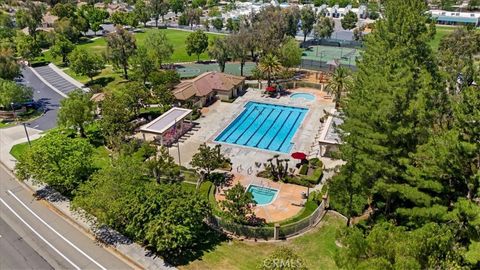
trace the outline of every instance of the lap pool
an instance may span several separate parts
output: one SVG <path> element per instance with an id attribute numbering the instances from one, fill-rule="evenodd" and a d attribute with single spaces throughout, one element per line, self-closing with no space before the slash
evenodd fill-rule
<path id="1" fill-rule="evenodd" d="M 251 147 L 272 151 L 287 153 L 291 151 L 293 145 L 291 141 L 309 109 L 303 108 L 255 102 L 248 102 L 243 111 L 237 118 L 230 123 L 228 127 L 224 130 L 216 137 L 215 141 L 225 143 Z"/>

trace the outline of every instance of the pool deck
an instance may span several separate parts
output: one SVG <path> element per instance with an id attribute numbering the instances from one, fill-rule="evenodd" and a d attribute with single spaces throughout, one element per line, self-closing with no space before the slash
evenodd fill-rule
<path id="1" fill-rule="evenodd" d="M 263 91 L 255 89 L 249 89 L 243 96 L 239 97 L 232 103 L 218 101 L 208 107 L 202 109 L 203 116 L 196 121 L 200 128 L 189 138 L 179 146 L 181 164 L 188 167 L 193 155 L 202 143 L 213 145 L 218 144 L 215 139 L 243 110 L 246 103 L 253 101 L 307 108 L 310 109 L 292 139 L 294 145 L 289 153 L 274 152 L 255 148 L 221 143 L 223 154 L 230 158 L 233 165 L 234 181 L 239 181 L 246 187 L 252 183 L 269 186 L 280 190 L 273 204 L 255 207 L 255 212 L 258 217 L 264 218 L 269 222 L 279 221 L 296 215 L 302 208 L 291 204 L 301 202 L 301 193 L 306 191 L 305 187 L 294 185 L 274 182 L 270 180 L 257 177 L 255 163 L 264 163 L 275 154 L 279 154 L 281 158 L 290 158 L 289 166 L 293 169 L 297 162 L 290 157 L 290 153 L 298 151 L 307 153 L 311 157 L 316 156 L 317 139 L 322 129 L 320 119 L 325 115 L 324 111 L 330 111 L 334 106 L 332 99 L 320 90 L 304 88 L 291 89 L 291 93 L 310 93 L 316 96 L 316 101 L 307 101 L 303 99 L 291 99 L 289 95 L 276 98 L 271 98 L 263 95 Z M 171 156 L 178 162 L 178 149 L 172 146 L 169 150 Z"/>
<path id="2" fill-rule="evenodd" d="M 278 193 L 274 199 L 270 204 L 257 206 L 253 209 L 256 216 L 264 219 L 267 223 L 285 220 L 296 215 L 301 211 L 303 207 L 299 205 L 305 200 L 302 200 L 302 192 L 306 193 L 308 188 L 291 184 L 281 183 L 258 177 L 249 177 L 239 174 L 234 174 L 235 176 L 231 185 L 222 189 L 221 191 L 216 193 L 216 197 L 217 201 L 221 201 L 225 199 L 225 195 L 224 192 L 232 187 L 239 182 L 247 188 L 250 185 L 262 186 L 278 190 Z"/>

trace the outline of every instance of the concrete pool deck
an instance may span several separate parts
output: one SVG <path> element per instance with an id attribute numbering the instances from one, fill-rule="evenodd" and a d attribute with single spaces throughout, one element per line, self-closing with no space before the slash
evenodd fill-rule
<path id="1" fill-rule="evenodd" d="M 278 182 L 274 182 L 270 180 L 258 177 L 249 177 L 236 173 L 234 178 L 230 186 L 224 188 L 219 192 L 217 192 L 215 196 L 218 202 L 225 199 L 225 191 L 229 189 L 239 182 L 246 188 L 250 185 L 254 185 L 266 187 L 277 190 L 279 192 L 270 204 L 257 206 L 253 209 L 256 216 L 264 219 L 267 223 L 285 220 L 298 214 L 303 208 L 300 204 L 304 201 L 302 198 L 302 192 L 307 193 L 307 189 L 306 187 Z"/>
<path id="2" fill-rule="evenodd" d="M 279 154 L 281 158 L 289 158 L 290 162 L 289 167 L 294 168 L 297 162 L 290 157 L 290 153 L 299 151 L 307 153 L 310 158 L 316 156 L 315 147 L 319 145 L 317 138 L 321 131 L 322 126 L 320 119 L 325 115 L 325 111 L 329 111 L 335 106 L 331 98 L 326 93 L 319 90 L 307 88 L 300 88 L 288 90 L 292 93 L 311 93 L 317 98 L 313 101 L 306 101 L 302 99 L 291 99 L 289 95 L 276 98 L 265 97 L 262 91 L 250 88 L 243 96 L 239 97 L 232 103 L 218 101 L 208 107 L 202 109 L 202 117 L 195 121 L 199 124 L 199 129 L 192 134 L 187 140 L 179 145 L 180 153 L 180 161 L 183 166 L 190 167 L 189 163 L 201 144 L 206 143 L 210 145 L 218 144 L 215 139 L 243 110 L 246 103 L 253 101 L 299 107 L 307 107 L 309 111 L 292 139 L 294 145 L 289 153 L 280 153 L 254 148 L 220 143 L 222 147 L 223 154 L 230 158 L 233 165 L 234 181 L 240 182 L 246 187 L 252 183 L 269 186 L 280 190 L 273 204 L 265 206 L 257 206 L 255 212 L 258 217 L 264 218 L 269 222 L 290 218 L 298 213 L 303 208 L 292 204 L 301 202 L 301 193 L 306 192 L 307 188 L 291 184 L 277 183 L 267 179 L 260 178 L 256 176 L 258 169 L 254 163 L 263 164 L 275 154 Z M 178 163 L 178 147 L 171 147 L 168 152 Z"/>

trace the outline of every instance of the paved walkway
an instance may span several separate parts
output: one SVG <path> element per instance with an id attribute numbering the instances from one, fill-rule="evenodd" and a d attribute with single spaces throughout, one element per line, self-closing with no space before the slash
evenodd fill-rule
<path id="1" fill-rule="evenodd" d="M 27 140 L 24 128 L 22 125 L 12 127 L 8 128 L 0 129 L 0 161 L 9 169 L 13 171 L 15 166 L 16 160 L 10 153 L 11 148 L 15 145 L 21 143 L 26 142 Z M 29 135 L 31 140 L 38 139 L 41 135 L 41 131 L 39 130 L 27 127 L 27 131 Z"/>

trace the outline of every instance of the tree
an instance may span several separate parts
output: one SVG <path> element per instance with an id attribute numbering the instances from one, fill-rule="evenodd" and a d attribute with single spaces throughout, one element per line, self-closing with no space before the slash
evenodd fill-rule
<path id="1" fill-rule="evenodd" d="M 279 50 L 279 60 L 282 66 L 286 68 L 296 67 L 301 64 L 301 59 L 303 52 L 295 38 L 291 37 L 288 37 L 281 46 Z"/>
<path id="2" fill-rule="evenodd" d="M 157 68 L 162 69 L 162 64 L 170 59 L 174 51 L 173 46 L 168 39 L 166 35 L 162 32 L 158 32 L 152 31 L 153 32 L 148 32 L 145 40 L 144 45 L 147 49 L 152 55 L 152 58 L 156 60 Z"/>
<path id="3" fill-rule="evenodd" d="M 312 32 L 315 22 L 315 14 L 314 10 L 310 7 L 305 7 L 300 10 L 301 19 L 301 27 L 304 37 L 303 42 L 307 41 L 306 40 L 307 35 L 308 35 Z"/>
<path id="4" fill-rule="evenodd" d="M 220 204 L 222 208 L 225 212 L 229 219 L 235 222 L 242 224 L 247 224 L 250 218 L 253 213 L 253 208 L 256 203 L 251 192 L 245 190 L 245 187 L 239 183 L 238 183 L 230 189 L 225 191 L 225 200 L 221 201 Z"/>
<path id="5" fill-rule="evenodd" d="M 110 19 L 113 24 L 117 26 L 120 25 L 129 25 L 129 21 L 128 16 L 129 18 L 129 13 L 121 11 L 116 11 L 111 15 Z"/>
<path id="6" fill-rule="evenodd" d="M 66 18 L 61 18 L 63 19 L 56 20 L 54 24 L 54 28 L 55 34 L 64 36 L 66 38 L 70 41 L 73 42 L 77 42 L 80 36 L 80 31 L 75 27 L 74 26 L 72 22 L 72 19 Z"/>
<path id="7" fill-rule="evenodd" d="M 298 27 L 300 20 L 301 16 L 300 11 L 297 6 L 291 6 L 286 9 L 282 10 L 283 12 L 283 18 L 284 16 L 283 22 L 285 25 L 285 34 L 292 37 L 295 37 L 297 32 L 298 32 Z"/>
<path id="8" fill-rule="evenodd" d="M 480 6 L 480 1 L 478 0 L 469 0 L 468 3 L 467 9 L 470 10 L 475 10 L 479 8 Z"/>
<path id="9" fill-rule="evenodd" d="M 207 2 L 207 0 L 192 0 L 192 3 L 191 4 L 193 8 L 204 8 L 206 6 Z"/>
<path id="10" fill-rule="evenodd" d="M 25 2 L 25 8 L 19 10 L 16 14 L 16 22 L 19 27 L 23 28 L 27 27 L 29 34 L 36 40 L 36 30 L 41 24 L 43 16 L 44 9 L 42 4 L 37 4 L 29 0 Z"/>
<path id="11" fill-rule="evenodd" d="M 11 49 L 7 48 L 0 48 L 0 78 L 3 79 L 8 80 L 12 80 L 17 77 L 21 74 L 20 65 L 19 65 L 14 57 L 14 53 Z"/>
<path id="12" fill-rule="evenodd" d="M 347 93 L 352 86 L 352 80 L 349 69 L 343 66 L 339 67 L 333 72 L 330 80 L 326 87 L 326 92 L 334 96 L 334 101 L 336 104 L 337 109 L 341 103 L 341 99 L 343 95 Z"/>
<path id="13" fill-rule="evenodd" d="M 331 37 L 331 36 L 334 31 L 334 26 L 335 24 L 332 18 L 322 16 L 318 19 L 317 23 L 314 28 L 314 35 L 316 39 L 322 39 Z"/>
<path id="14" fill-rule="evenodd" d="M 151 11 L 149 7 L 147 7 L 147 6 L 143 0 L 137 0 L 137 3 L 136 1 L 135 6 L 134 13 L 138 20 L 144 24 L 144 27 L 146 27 L 146 24 L 149 20 L 150 22 L 151 15 Z"/>
<path id="15" fill-rule="evenodd" d="M 210 23 L 209 19 L 204 19 L 203 21 L 202 19 L 202 24 L 207 32 L 210 30 Z"/>
<path id="16" fill-rule="evenodd" d="M 270 256 L 263 260 L 263 262 L 259 269 L 266 270 L 307 270 L 305 263 L 301 257 L 296 254 L 293 250 L 285 246 L 282 246 L 275 249 Z"/>
<path id="17" fill-rule="evenodd" d="M 28 60 L 29 61 L 33 60 L 34 58 L 40 55 L 41 51 L 40 46 L 39 48 L 38 44 L 33 37 L 26 35 L 21 32 L 18 32 L 15 40 L 16 42 L 16 50 L 18 54 L 19 55 L 24 59 Z"/>
<path id="18" fill-rule="evenodd" d="M 71 3 L 57 3 L 51 10 L 51 14 L 59 17 L 59 19 L 66 18 L 74 18 L 72 17 L 76 16 L 76 6 Z"/>
<path id="19" fill-rule="evenodd" d="M 267 83 L 270 87 L 272 79 L 272 76 L 280 71 L 281 67 L 280 61 L 278 59 L 275 55 L 271 54 L 267 54 L 261 58 L 259 63 L 258 68 L 263 74 L 266 74 L 267 78 Z"/>
<path id="20" fill-rule="evenodd" d="M 187 21 L 190 26 L 191 30 L 192 29 L 194 24 L 199 25 L 200 23 L 200 19 L 202 15 L 202 9 L 198 8 L 187 8 L 182 15 L 182 16 L 186 16 Z"/>
<path id="21" fill-rule="evenodd" d="M 239 21 L 235 19 L 229 18 L 228 18 L 226 22 L 226 29 L 230 32 L 236 32 L 238 31 L 240 26 L 239 25 Z"/>
<path id="22" fill-rule="evenodd" d="M 183 12 L 185 10 L 185 6 L 186 4 L 184 0 L 169 0 L 169 4 L 171 11 L 175 13 L 176 16 L 179 12 Z"/>
<path id="23" fill-rule="evenodd" d="M 136 47 L 135 39 L 131 33 L 121 27 L 117 27 L 115 32 L 111 33 L 107 36 L 107 51 L 110 59 L 116 67 L 120 67 L 123 68 L 123 72 L 126 80 L 128 77 L 129 58 L 135 53 Z"/>
<path id="24" fill-rule="evenodd" d="M 15 82 L 2 79 L 0 79 L 0 107 L 5 110 L 11 110 L 11 103 L 16 104 L 25 102 L 30 101 L 33 97 L 33 90 L 30 88 L 23 85 L 17 84 Z"/>
<path id="25" fill-rule="evenodd" d="M 131 127 L 129 123 L 134 113 L 128 108 L 130 102 L 125 95 L 121 95 L 121 92 L 115 90 L 115 92 L 106 94 L 105 98 L 101 105 L 102 111 L 102 117 L 100 121 L 101 130 L 103 135 L 106 139 L 108 146 L 118 149 L 120 146 L 125 136 Z"/>
<path id="26" fill-rule="evenodd" d="M 159 152 L 153 157 L 145 162 L 145 165 L 149 171 L 149 175 L 155 179 L 158 184 L 165 184 L 180 183 L 183 179 L 180 172 L 180 168 L 175 162 L 172 156 L 168 153 L 168 149 L 164 147 L 161 147 Z"/>
<path id="27" fill-rule="evenodd" d="M 208 53 L 211 58 L 216 60 L 219 66 L 220 70 L 220 72 L 224 72 L 225 70 L 225 65 L 228 60 L 230 53 L 230 47 L 228 46 L 228 42 L 226 38 L 216 38 L 211 42 L 210 47 Z"/>
<path id="28" fill-rule="evenodd" d="M 118 95 L 120 95 L 122 99 L 122 102 L 131 113 L 134 117 L 138 116 L 140 109 L 145 106 L 145 101 L 149 96 L 149 92 L 147 88 L 142 84 L 138 82 L 130 82 L 125 84 L 121 89 L 117 89 Z"/>
<path id="29" fill-rule="evenodd" d="M 75 189 L 83 182 L 87 180 L 92 172 L 92 157 L 93 149 L 86 139 L 76 138 L 70 138 L 60 132 L 49 132 L 29 148 L 25 153 L 19 157 L 15 170 L 18 177 L 23 180 L 31 179 L 48 185 L 65 195 L 70 196 Z"/>
<path id="30" fill-rule="evenodd" d="M 249 35 L 248 30 L 241 29 L 238 33 L 228 36 L 227 40 L 232 59 L 235 61 L 240 61 L 240 76 L 243 76 L 244 66 L 248 58 L 249 52 L 248 41 Z"/>
<path id="31" fill-rule="evenodd" d="M 353 11 L 348 11 L 350 12 L 347 12 L 343 18 L 342 17 L 341 24 L 343 29 L 348 30 L 355 28 L 358 21 L 357 13 L 356 15 Z"/>
<path id="32" fill-rule="evenodd" d="M 13 38 L 15 35 L 15 25 L 12 17 L 8 14 L 4 13 L 0 13 L 0 40 Z"/>
<path id="33" fill-rule="evenodd" d="M 216 18 L 212 20 L 212 24 L 214 28 L 218 31 L 221 31 L 223 28 L 223 20 L 220 18 Z"/>
<path id="34" fill-rule="evenodd" d="M 155 59 L 154 59 L 145 46 L 140 46 L 135 53 L 130 59 L 130 64 L 132 68 L 135 78 L 140 78 L 144 85 L 145 85 L 151 73 L 155 71 L 156 65 Z"/>
<path id="35" fill-rule="evenodd" d="M 197 61 L 199 61 L 200 54 L 202 54 L 208 47 L 208 37 L 203 31 L 199 30 L 196 31 L 188 35 L 186 41 L 186 50 L 188 55 L 196 54 L 197 56 Z"/>
<path id="36" fill-rule="evenodd" d="M 58 116 L 59 124 L 63 126 L 68 128 L 72 127 L 79 132 L 81 137 L 85 137 L 85 125 L 93 121 L 94 120 L 93 105 L 92 101 L 90 101 L 90 96 L 80 89 L 76 89 L 68 94 L 68 98 L 61 100 L 61 107 L 59 111 Z"/>
<path id="37" fill-rule="evenodd" d="M 158 21 L 160 17 L 162 17 L 162 21 L 164 21 L 164 14 L 165 16 L 168 12 L 170 7 L 169 4 L 170 3 L 166 0 L 151 0 L 150 2 L 149 0 L 151 12 L 152 16 L 153 15 L 155 22 L 155 27 L 158 27 Z"/>
<path id="38" fill-rule="evenodd" d="M 81 75 L 86 76 L 90 78 L 90 82 L 92 82 L 94 76 L 98 75 L 105 66 L 104 60 L 101 56 L 97 54 L 92 52 L 88 52 L 85 48 L 76 48 L 69 56 L 70 65 L 70 69 L 75 73 Z"/>
<path id="39" fill-rule="evenodd" d="M 208 146 L 204 143 L 199 146 L 198 152 L 194 154 L 190 163 L 191 166 L 197 169 L 202 176 L 197 183 L 197 189 L 199 188 L 201 183 L 209 178 L 212 171 L 219 168 L 224 165 L 227 161 L 226 157 L 221 153 L 221 145 L 216 145 L 213 147 Z"/>
<path id="40" fill-rule="evenodd" d="M 57 34 L 55 38 L 53 46 L 52 45 L 51 52 L 52 56 L 56 57 L 61 56 L 62 58 L 62 62 L 63 64 L 67 64 L 67 57 L 69 53 L 73 51 L 74 47 L 75 47 L 73 43 L 68 39 L 65 36 Z"/>

